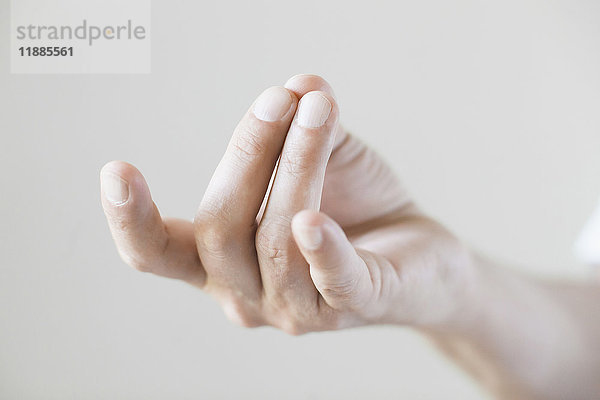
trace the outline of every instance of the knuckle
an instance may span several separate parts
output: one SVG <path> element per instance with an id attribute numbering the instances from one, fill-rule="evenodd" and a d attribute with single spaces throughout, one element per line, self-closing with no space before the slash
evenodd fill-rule
<path id="1" fill-rule="evenodd" d="M 284 246 L 267 244 L 265 245 L 262 240 L 261 243 L 256 245 L 257 251 L 263 258 L 273 265 L 285 265 L 289 263 L 291 251 Z"/>
<path id="2" fill-rule="evenodd" d="M 281 330 L 289 335 L 294 336 L 300 336 L 305 334 L 309 332 L 309 331 L 304 324 L 300 322 L 296 319 L 291 318 L 287 318 L 287 319 L 283 321 L 280 327 Z"/>
<path id="3" fill-rule="evenodd" d="M 295 336 L 299 336 L 311 332 L 321 330 L 321 324 L 322 316 L 317 307 L 297 299 L 291 300 L 288 298 L 285 304 L 274 304 L 272 299 L 264 305 L 268 306 L 265 310 L 269 324 L 290 335 Z"/>
<path id="4" fill-rule="evenodd" d="M 337 274 L 316 275 L 315 271 L 311 269 L 311 273 L 316 282 L 317 287 L 323 298 L 327 299 L 328 304 L 338 311 L 348 310 L 361 311 L 372 302 L 372 298 L 377 289 L 371 286 L 373 280 L 378 280 L 378 276 L 371 275 L 371 279 L 359 274 Z"/>
<path id="5" fill-rule="evenodd" d="M 295 176 L 303 176 L 310 172 L 315 164 L 314 155 L 307 152 L 295 151 L 290 151 L 282 153 L 279 167 L 285 172 L 290 175 Z"/>
<path id="6" fill-rule="evenodd" d="M 140 272 L 149 273 L 153 272 L 155 269 L 153 265 L 145 260 L 141 258 L 125 252 L 119 252 L 120 256 L 123 261 L 128 265 Z"/>
<path id="7" fill-rule="evenodd" d="M 302 312 L 288 310 L 278 311 L 278 319 L 276 324 L 274 324 L 277 328 L 292 336 L 300 336 L 312 332 L 339 330 L 340 329 L 352 326 L 345 321 L 342 314 L 332 309 L 328 309 L 325 311 L 314 311 L 306 313 Z"/>
<path id="8" fill-rule="evenodd" d="M 243 162 L 248 162 L 265 153 L 266 149 L 266 144 L 264 139 L 261 134 L 260 130 L 256 127 L 252 125 L 247 125 L 243 127 L 239 127 L 231 142 L 233 153 Z"/>
<path id="9" fill-rule="evenodd" d="M 259 263 L 262 267 L 266 267 L 269 272 L 262 277 L 267 280 L 275 287 L 280 289 L 293 285 L 293 268 L 290 267 L 297 262 L 298 256 L 289 244 L 274 242 L 267 244 L 257 244 L 256 249 L 258 256 Z M 288 305 L 287 297 L 285 293 L 276 290 L 274 291 L 268 291 L 268 296 L 271 302 L 283 306 Z"/>
<path id="10" fill-rule="evenodd" d="M 274 221 L 261 223 L 256 232 L 255 241 L 257 251 L 267 259 L 276 264 L 286 263 L 289 259 L 292 246 L 290 222 L 286 223 L 280 220 Z"/>
<path id="11" fill-rule="evenodd" d="M 227 251 L 231 246 L 234 241 L 229 229 L 226 226 L 221 217 L 206 211 L 199 211 L 194 218 L 194 228 L 196 235 L 198 244 L 201 249 L 213 254 L 221 254 Z"/>
<path id="12" fill-rule="evenodd" d="M 323 283 L 320 289 L 322 293 L 325 297 L 334 297 L 340 300 L 344 301 L 348 301 L 352 300 L 355 296 L 357 289 L 358 284 L 358 280 L 353 278 L 348 280 L 340 281 L 331 281 Z"/>
<path id="13" fill-rule="evenodd" d="M 230 321 L 235 324 L 242 327 L 248 328 L 252 328 L 261 326 L 260 321 L 250 309 L 248 305 L 242 301 L 238 299 L 230 299 L 225 302 L 223 306 L 225 314 Z"/>

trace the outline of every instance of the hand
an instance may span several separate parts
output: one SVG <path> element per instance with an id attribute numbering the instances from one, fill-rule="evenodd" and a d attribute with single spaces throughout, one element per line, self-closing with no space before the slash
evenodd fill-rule
<path id="1" fill-rule="evenodd" d="M 421 213 L 410 200 L 392 172 L 376 154 L 340 127 L 338 106 L 331 87 L 318 76 L 300 75 L 289 80 L 285 86 L 267 89 L 256 101 L 240 122 L 203 198 L 193 222 L 161 218 L 142 175 L 131 165 L 121 162 L 111 162 L 102 169 L 102 201 L 119 253 L 126 262 L 139 270 L 186 281 L 216 296 L 230 320 L 248 327 L 271 325 L 293 334 L 336 329 L 369 324 L 397 323 L 428 327 L 445 327 L 454 324 L 471 285 L 471 265 L 468 253 L 456 239 L 438 224 Z"/>

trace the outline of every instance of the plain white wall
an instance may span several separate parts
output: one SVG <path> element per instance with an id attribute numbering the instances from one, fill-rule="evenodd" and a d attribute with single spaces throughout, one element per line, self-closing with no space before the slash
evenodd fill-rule
<path id="1" fill-rule="evenodd" d="M 229 324 L 211 298 L 181 283 L 137 273 L 121 263 L 113 246 L 99 203 L 98 171 L 105 162 L 119 158 L 136 164 L 146 176 L 162 214 L 191 218 L 232 130 L 254 97 L 264 88 L 302 72 L 320 73 L 332 83 L 339 97 L 344 124 L 384 155 L 401 175 L 419 203 L 477 248 L 535 273 L 556 276 L 583 276 L 589 272 L 572 257 L 571 245 L 600 193 L 600 7 L 598 0 L 526 1 L 323 1 L 153 2 L 153 62 L 151 75 L 9 75 L 8 0 L 0 0 L 0 40 L 0 397 L 4 399 L 194 399 L 206 398 L 293 399 L 481 399 L 486 397 L 468 378 L 436 354 L 423 339 L 405 328 L 378 327 L 292 338 L 269 328 L 248 331 Z"/>

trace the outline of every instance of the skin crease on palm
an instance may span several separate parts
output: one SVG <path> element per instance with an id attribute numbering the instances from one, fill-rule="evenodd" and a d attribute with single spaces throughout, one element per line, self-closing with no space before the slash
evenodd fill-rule
<path id="1" fill-rule="evenodd" d="M 587 378 L 600 368 L 596 359 L 590 359 L 586 346 L 598 345 L 598 340 L 582 336 L 582 321 L 570 315 L 585 312 L 566 288 L 542 284 L 490 267 L 438 223 L 424 215 L 414 204 L 384 160 L 341 127 L 335 94 L 327 82 L 315 75 L 297 75 L 282 86 L 269 88 L 255 101 L 236 128 L 224 156 L 217 167 L 192 222 L 161 217 L 141 173 L 128 163 L 112 161 L 101 170 L 102 202 L 117 249 L 124 261 L 138 270 L 185 281 L 208 292 L 218 300 L 229 320 L 246 327 L 273 326 L 293 335 L 375 324 L 399 324 L 417 327 L 494 392 L 504 398 L 563 398 L 582 399 L 600 388 Z M 586 358 L 584 374 L 573 365 Z M 554 339 L 570 343 L 568 347 L 556 346 Z M 528 354 L 533 356 L 522 359 L 515 355 Z M 588 296 L 597 299 L 597 291 Z"/>

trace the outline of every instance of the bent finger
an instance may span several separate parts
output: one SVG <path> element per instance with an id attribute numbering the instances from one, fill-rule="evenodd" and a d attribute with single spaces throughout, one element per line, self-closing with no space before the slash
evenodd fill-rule
<path id="1" fill-rule="evenodd" d="M 263 282 L 268 293 L 295 299 L 304 299 L 313 298 L 316 293 L 308 272 L 302 262 L 295 262 L 302 259 L 294 243 L 289 225 L 294 215 L 304 209 L 319 210 L 320 206 L 325 172 L 328 160 L 332 150 L 338 119 L 338 108 L 331 94 L 315 91 L 304 95 L 300 101 L 297 113 L 286 139 L 263 217 L 260 223 L 257 234 L 257 248 Z"/>
<path id="2" fill-rule="evenodd" d="M 120 255 L 125 262 L 138 270 L 166 277 L 185 280 L 198 286 L 204 286 L 205 274 L 198 256 L 191 222 L 177 219 L 162 219 L 157 208 L 153 202 L 147 185 L 141 173 L 133 166 L 125 162 L 113 161 L 103 167 L 101 173 L 101 198 L 103 207 L 111 232 Z"/>
<path id="3" fill-rule="evenodd" d="M 337 223 L 323 213 L 308 210 L 304 210 L 297 214 L 292 221 L 292 228 L 295 240 L 303 255 L 310 266 L 310 275 L 317 289 L 328 305 L 337 310 L 357 309 L 366 306 L 374 292 L 373 283 L 367 263 L 359 255 Z"/>

